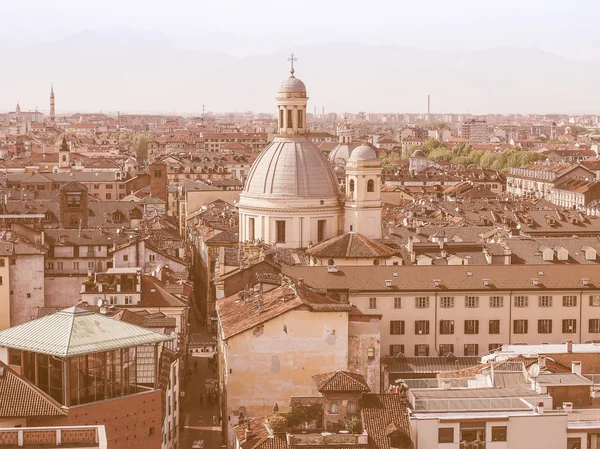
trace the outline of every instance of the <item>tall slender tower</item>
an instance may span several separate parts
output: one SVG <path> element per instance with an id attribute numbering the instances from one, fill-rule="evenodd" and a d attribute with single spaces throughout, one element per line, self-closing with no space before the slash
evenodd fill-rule
<path id="1" fill-rule="evenodd" d="M 50 120 L 51 122 L 55 122 L 55 98 L 53 89 L 53 85 L 51 83 L 50 102 Z"/>

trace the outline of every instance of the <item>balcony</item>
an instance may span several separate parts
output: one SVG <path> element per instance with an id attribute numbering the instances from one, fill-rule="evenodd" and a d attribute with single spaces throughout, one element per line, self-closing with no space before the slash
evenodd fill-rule
<path id="1" fill-rule="evenodd" d="M 41 447 L 48 448 L 55 447 L 85 449 L 108 449 L 105 428 L 102 424 L 97 426 L 76 426 L 42 427 L 6 428 L 0 428 L 0 444 L 4 449 L 25 448 L 37 449 Z"/>

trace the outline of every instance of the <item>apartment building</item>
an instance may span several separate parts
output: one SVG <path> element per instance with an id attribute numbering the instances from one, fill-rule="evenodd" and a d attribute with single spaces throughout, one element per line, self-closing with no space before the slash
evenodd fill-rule
<path id="1" fill-rule="evenodd" d="M 595 179 L 595 174 L 583 166 L 575 165 L 562 162 L 535 162 L 523 167 L 516 168 L 512 168 L 506 176 L 506 192 L 518 196 L 527 196 L 551 200 L 553 189 L 557 186 L 572 178 L 579 178 L 592 180 Z"/>
<path id="2" fill-rule="evenodd" d="M 425 356 L 453 354 L 460 356 L 471 356 L 486 353 L 505 344 L 528 344 L 559 343 L 568 340 L 583 342 L 600 339 L 600 285 L 596 265 L 570 265 L 426 266 L 384 266 L 362 267 L 340 266 L 334 274 L 325 267 L 283 266 L 283 274 L 303 279 L 306 284 L 348 301 L 366 314 L 381 314 L 381 353 L 390 355 Z"/>
<path id="3" fill-rule="evenodd" d="M 246 133 L 232 132 L 230 133 L 203 133 L 204 143 L 204 150 L 210 152 L 221 152 L 225 146 L 238 142 L 248 147 L 257 152 L 261 151 L 268 143 L 268 133 Z"/>
<path id="4" fill-rule="evenodd" d="M 459 128 L 459 136 L 466 139 L 469 143 L 474 144 L 482 144 L 489 143 L 489 130 L 488 125 L 486 119 L 482 118 L 472 118 L 463 122 Z"/>

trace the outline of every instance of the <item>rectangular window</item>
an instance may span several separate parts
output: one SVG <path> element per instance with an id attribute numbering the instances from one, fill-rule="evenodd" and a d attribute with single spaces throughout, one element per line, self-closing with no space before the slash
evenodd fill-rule
<path id="1" fill-rule="evenodd" d="M 400 309 L 401 307 L 402 302 L 402 298 L 400 297 L 395 297 L 394 300 L 394 309 Z"/>
<path id="2" fill-rule="evenodd" d="M 562 322 L 562 332 L 565 333 L 576 333 L 576 319 L 563 319 Z"/>
<path id="3" fill-rule="evenodd" d="M 286 223 L 287 222 L 278 220 L 277 222 L 276 220 L 276 242 L 279 243 L 285 243 L 286 239 Z"/>
<path id="4" fill-rule="evenodd" d="M 93 269 L 94 267 L 94 262 L 88 262 L 88 269 Z"/>
<path id="5" fill-rule="evenodd" d="M 290 109 L 286 112 L 288 112 L 287 117 L 287 128 L 292 130 L 293 126 L 292 110 Z"/>
<path id="6" fill-rule="evenodd" d="M 441 297 L 440 300 L 440 307 L 443 308 L 453 308 L 454 306 L 454 297 Z"/>
<path id="7" fill-rule="evenodd" d="M 502 343 L 490 343 L 488 346 L 488 351 L 493 351 L 502 347 Z"/>
<path id="8" fill-rule="evenodd" d="M 527 307 L 528 305 L 528 297 L 526 296 L 515 296 L 514 301 L 514 307 Z"/>
<path id="9" fill-rule="evenodd" d="M 427 320 L 418 320 L 416 321 L 415 322 L 415 334 L 420 335 L 429 334 L 429 321 Z"/>
<path id="10" fill-rule="evenodd" d="M 298 128 L 303 128 L 303 112 L 302 110 L 298 110 Z"/>
<path id="11" fill-rule="evenodd" d="M 415 345 L 415 356 L 429 356 L 429 345 L 425 344 L 419 344 Z"/>
<path id="12" fill-rule="evenodd" d="M 563 296 L 563 307 L 576 307 L 577 305 L 577 296 Z"/>
<path id="13" fill-rule="evenodd" d="M 541 307 L 552 307 L 552 296 L 539 296 L 538 299 L 538 306 Z"/>
<path id="14" fill-rule="evenodd" d="M 122 262 L 127 262 L 128 260 L 128 255 L 123 255 L 122 260 L 124 261 Z"/>
<path id="15" fill-rule="evenodd" d="M 373 298 L 369 298 L 369 309 L 377 309 L 377 298 L 375 297 L 371 297 Z"/>
<path id="16" fill-rule="evenodd" d="M 600 295 L 590 295 L 589 298 L 589 305 L 593 307 L 599 307 L 600 305 Z"/>
<path id="17" fill-rule="evenodd" d="M 131 305 L 132 303 L 132 296 L 127 296 L 127 295 L 124 297 L 125 305 Z"/>
<path id="18" fill-rule="evenodd" d="M 503 442 L 507 441 L 507 426 L 492 426 L 492 441 L 495 442 Z"/>
<path id="19" fill-rule="evenodd" d="M 112 189 L 113 187 L 113 185 L 111 184 L 106 184 L 105 187 L 107 189 Z"/>
<path id="20" fill-rule="evenodd" d="M 479 320 L 465 320 L 464 323 L 464 333 L 467 334 L 478 334 L 479 332 Z"/>
<path id="21" fill-rule="evenodd" d="M 419 308 L 421 309 L 425 308 L 429 308 L 429 297 L 416 297 L 415 300 L 415 308 Z"/>
<path id="22" fill-rule="evenodd" d="M 326 220 L 318 220 L 317 224 L 318 224 L 317 228 L 318 234 L 317 238 L 318 242 L 322 242 L 325 238 L 325 234 Z"/>
<path id="23" fill-rule="evenodd" d="M 589 332 L 592 333 L 600 333 L 600 319 L 589 319 Z"/>
<path id="24" fill-rule="evenodd" d="M 28 299 L 31 299 L 31 293 L 27 293 L 26 295 Z M 1 277 L 0 279 L 0 286 L 1 284 Z"/>
<path id="25" fill-rule="evenodd" d="M 155 260 L 155 255 L 153 254 L 149 254 L 148 257 L 150 262 L 154 262 Z"/>
<path id="26" fill-rule="evenodd" d="M 467 296 L 465 299 L 465 307 L 468 308 L 475 308 L 479 307 L 479 297 L 471 296 Z"/>
<path id="27" fill-rule="evenodd" d="M 110 193 L 106 193 L 106 200 L 111 200 L 111 195 Z"/>
<path id="28" fill-rule="evenodd" d="M 3 279 L 1 275 L 0 278 L 0 285 L 3 285 Z"/>
<path id="29" fill-rule="evenodd" d="M 454 345 L 452 344 L 440 344 L 439 347 L 439 355 L 441 356 L 445 356 L 451 353 L 453 354 L 454 352 Z"/>
<path id="30" fill-rule="evenodd" d="M 73 269 L 74 271 L 78 271 L 79 269 L 79 262 L 73 262 Z"/>
<path id="31" fill-rule="evenodd" d="M 405 332 L 405 321 L 401 320 L 393 320 L 395 321 L 390 321 L 390 334 L 393 335 L 403 335 Z"/>
<path id="32" fill-rule="evenodd" d="M 489 320 L 489 334 L 500 334 L 500 320 Z"/>
<path id="33" fill-rule="evenodd" d="M 48 262 L 48 270 L 54 270 L 54 263 L 52 262 Z"/>
<path id="34" fill-rule="evenodd" d="M 117 300 L 117 296 L 109 296 L 109 301 L 110 305 L 116 305 L 118 301 Z"/>
<path id="35" fill-rule="evenodd" d="M 251 217 L 248 220 L 248 239 L 250 240 L 254 240 L 255 238 L 255 218 Z"/>
<path id="36" fill-rule="evenodd" d="M 499 308 L 503 307 L 503 299 L 505 299 L 501 296 L 493 296 L 489 298 L 489 307 L 492 308 Z"/>
<path id="37" fill-rule="evenodd" d="M 439 428 L 438 429 L 438 443 L 453 443 L 454 441 L 454 428 L 445 428 L 441 427 Z"/>
<path id="38" fill-rule="evenodd" d="M 63 270 L 63 262 L 57 262 L 57 269 L 61 271 Z"/>
<path id="39" fill-rule="evenodd" d="M 94 184 L 93 187 L 93 189 L 97 190 L 100 189 L 100 185 L 98 184 Z"/>
<path id="40" fill-rule="evenodd" d="M 548 334 L 552 333 L 552 320 L 550 319 L 539 319 L 538 322 L 538 333 L 543 334 Z"/>
<path id="41" fill-rule="evenodd" d="M 467 356 L 477 356 L 479 352 L 478 349 L 478 344 L 465 344 L 464 347 L 464 355 Z"/>
<path id="42" fill-rule="evenodd" d="M 440 320 L 440 334 L 445 335 L 455 334 L 454 333 L 454 321 L 452 320 Z"/>
<path id="43" fill-rule="evenodd" d="M 0 267 L 5 267 L 5 259 L 0 259 Z"/>
<path id="44" fill-rule="evenodd" d="M 404 354 L 404 345 L 402 344 L 393 344 L 389 346 L 389 355 L 392 356 L 396 356 L 399 354 Z"/>
<path id="45" fill-rule="evenodd" d="M 519 320 L 514 320 L 513 323 L 513 333 L 516 334 L 527 334 L 528 332 L 528 320 L 521 319 Z"/>

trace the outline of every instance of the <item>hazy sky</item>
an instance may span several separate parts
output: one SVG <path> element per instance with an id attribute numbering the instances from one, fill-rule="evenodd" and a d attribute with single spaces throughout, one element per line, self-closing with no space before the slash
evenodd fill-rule
<path id="1" fill-rule="evenodd" d="M 578 62 L 600 62 L 600 3 L 596 0 L 505 0 L 501 2 L 488 2 L 480 0 L 431 0 L 427 1 L 379 0 L 277 0 L 102 0 L 96 3 L 77 0 L 28 0 L 24 1 L 2 1 L 0 7 L 0 51 L 44 45 L 62 41 L 82 31 L 97 30 L 110 34 L 110 30 L 119 30 L 121 40 L 123 28 L 145 33 L 147 42 L 160 46 L 189 50 L 225 52 L 238 57 L 247 57 L 317 44 L 334 43 L 356 43 L 366 45 L 407 47 L 432 50 L 475 50 L 501 48 L 541 49 Z M 0 87 L 0 111 L 8 107 L 2 98 L 8 92 Z M 17 67 L 22 62 L 17 58 L 8 63 Z M 18 98 L 28 98 L 18 90 L 14 95 Z M 122 107 L 133 109 L 133 100 Z M 146 104 L 140 104 L 139 109 L 148 109 Z M 107 40 L 106 49 L 114 44 Z M 68 107 L 84 107 L 77 103 Z"/>
<path id="2" fill-rule="evenodd" d="M 209 41 L 213 48 L 245 55 L 296 45 L 301 42 L 311 43 L 352 40 L 367 44 L 388 44 L 435 49 L 446 48 L 533 47 L 580 59 L 599 59 L 600 28 L 598 22 L 600 15 L 600 3 L 596 0 L 505 0 L 499 3 L 476 0 L 431 0 L 427 1 L 379 0 L 276 0 L 228 0 L 224 1 L 192 0 L 104 0 L 97 2 L 83 2 L 79 0 L 28 0 L 24 1 L 3 1 L 0 10 L 0 36 L 5 43 L 22 44 L 34 41 L 61 38 L 85 29 L 105 29 L 115 27 L 128 27 L 159 32 L 182 43 L 197 44 L 198 38 Z M 215 33 L 229 34 L 238 39 L 210 39 Z"/>

